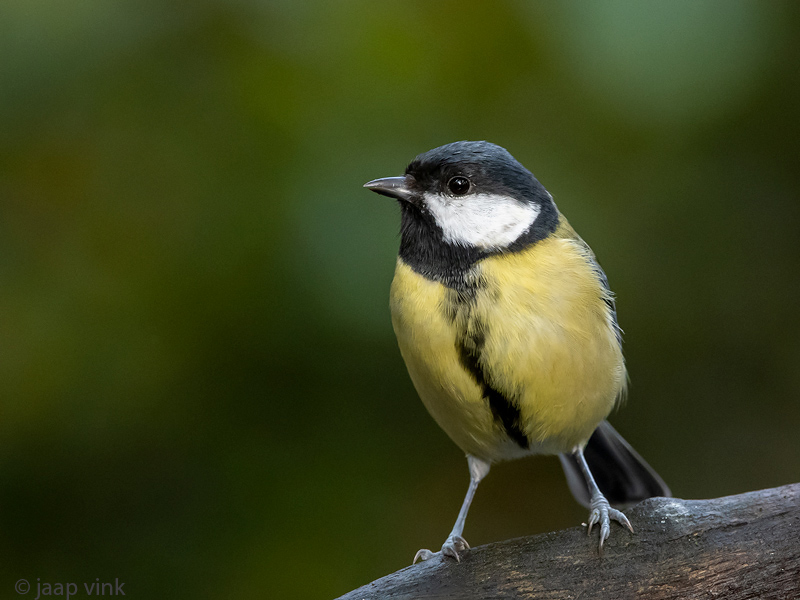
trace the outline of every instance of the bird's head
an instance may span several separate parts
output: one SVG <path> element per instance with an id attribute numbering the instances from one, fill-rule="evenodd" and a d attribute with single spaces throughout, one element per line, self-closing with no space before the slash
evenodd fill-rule
<path id="1" fill-rule="evenodd" d="M 533 242 L 549 234 L 557 221 L 557 212 L 551 196 L 532 174 L 502 147 L 485 141 L 476 142 L 462 141 L 441 146 L 418 156 L 409 164 L 403 176 L 378 179 L 368 182 L 364 187 L 383 195 L 399 199 L 403 213 L 403 236 L 432 236 L 437 243 L 488 253 L 500 252 Z"/>

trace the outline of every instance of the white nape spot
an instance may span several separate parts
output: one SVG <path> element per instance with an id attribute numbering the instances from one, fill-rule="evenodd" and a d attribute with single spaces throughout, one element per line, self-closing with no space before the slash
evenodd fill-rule
<path id="1" fill-rule="evenodd" d="M 424 202 L 444 233 L 444 240 L 450 243 L 487 249 L 497 249 L 507 247 L 529 229 L 539 215 L 540 209 L 537 205 L 522 202 L 508 196 L 491 194 L 471 194 L 455 197 L 441 194 L 425 193 Z"/>

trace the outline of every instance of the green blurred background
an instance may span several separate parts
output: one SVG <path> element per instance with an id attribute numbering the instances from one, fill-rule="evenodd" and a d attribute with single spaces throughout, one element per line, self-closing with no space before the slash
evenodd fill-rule
<path id="1" fill-rule="evenodd" d="M 407 377 L 390 325 L 387 298 L 398 241 L 398 207 L 360 187 L 368 179 L 398 174 L 417 153 L 459 139 L 486 139 L 503 145 L 536 174 L 598 256 L 616 292 L 632 383 L 629 403 L 611 420 L 682 497 L 712 497 L 800 481 L 800 203 L 800 10 L 793 2 L 366 2 L 95 0 L 5 0 L 0 11 L 0 598 L 13 598 L 16 579 L 64 582 L 124 581 L 131 598 L 331 598 L 408 564 L 418 547 L 438 548 L 452 525 L 468 483 L 465 459 L 426 414 Z M 538 458 L 497 466 L 480 488 L 465 533 L 472 545 L 578 525 L 587 515 L 570 497 L 557 460 Z"/>

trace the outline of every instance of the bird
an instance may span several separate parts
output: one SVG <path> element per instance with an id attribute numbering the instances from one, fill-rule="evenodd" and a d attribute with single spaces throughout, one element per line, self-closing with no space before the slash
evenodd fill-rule
<path id="1" fill-rule="evenodd" d="M 668 486 L 605 419 L 624 397 L 628 381 L 615 302 L 606 277 L 592 251 L 559 211 L 552 196 L 538 180 L 503 147 L 486 141 L 457 141 L 423 152 L 408 164 L 404 175 L 371 180 L 363 187 L 399 202 L 401 218 L 399 250 L 390 291 L 391 320 L 401 354 L 417 393 L 433 419 L 466 455 L 471 480 L 455 523 L 439 552 L 421 548 L 411 564 L 438 554 L 460 561 L 470 547 L 463 535 L 467 514 L 478 486 L 495 463 L 535 455 L 558 455 L 572 495 L 589 510 L 587 534 L 598 524 L 600 553 L 615 521 L 633 532 L 633 527 L 621 509 L 653 496 L 671 496 Z"/>

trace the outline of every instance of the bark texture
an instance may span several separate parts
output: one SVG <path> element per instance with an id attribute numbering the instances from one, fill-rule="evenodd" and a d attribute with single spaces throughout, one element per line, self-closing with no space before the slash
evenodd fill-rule
<path id="1" fill-rule="evenodd" d="M 612 523 L 613 533 L 599 556 L 595 538 L 587 539 L 585 528 L 574 528 L 546 534 L 494 543 L 470 549 L 460 564 L 439 555 L 426 562 L 410 566 L 342 596 L 339 600 L 408 599 L 497 599 L 501 598 L 563 600 L 594 599 L 648 599 L 800 600 L 800 483 L 711 500 L 649 499 L 626 512 L 636 530 L 634 534 Z"/>

